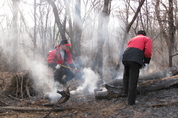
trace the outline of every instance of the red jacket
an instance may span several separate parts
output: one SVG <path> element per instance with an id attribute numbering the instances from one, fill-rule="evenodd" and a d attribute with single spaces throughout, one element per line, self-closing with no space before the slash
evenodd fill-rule
<path id="1" fill-rule="evenodd" d="M 152 54 L 152 40 L 149 38 L 143 35 L 137 35 L 137 36 L 131 39 L 130 40 L 128 43 L 127 49 L 129 47 L 139 48 L 137 49 L 139 49 L 143 51 L 144 51 L 144 56 L 150 58 L 151 58 Z"/>
<path id="2" fill-rule="evenodd" d="M 67 50 L 66 51 L 66 60 L 62 60 L 62 58 L 60 54 L 60 45 L 56 46 L 56 48 L 48 52 L 48 55 L 47 60 L 48 64 L 54 63 L 59 64 L 64 64 L 64 62 L 65 62 L 70 65 L 71 64 L 75 63 L 74 62 L 72 56 L 72 55 L 69 49 Z"/>
<path id="3" fill-rule="evenodd" d="M 143 63 L 149 63 L 152 55 L 152 40 L 146 36 L 140 34 L 135 37 L 129 40 L 127 47 L 127 48 L 124 52 L 122 61 L 133 61 L 139 63 L 141 65 L 143 65 Z"/>

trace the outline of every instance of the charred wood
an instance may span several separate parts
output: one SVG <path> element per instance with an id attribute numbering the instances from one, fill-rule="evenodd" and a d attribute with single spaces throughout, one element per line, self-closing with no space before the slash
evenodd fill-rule
<path id="1" fill-rule="evenodd" d="M 173 105 L 178 105 L 178 102 L 176 101 L 174 102 L 163 103 L 153 104 L 149 105 L 149 107 L 160 107 Z"/>
<path id="2" fill-rule="evenodd" d="M 178 74 L 178 71 L 176 67 L 172 67 L 159 71 L 151 73 L 150 73 L 146 75 L 139 76 L 138 83 L 139 83 L 149 80 L 153 80 L 161 78 L 170 77 Z M 109 85 L 116 86 L 123 86 L 123 80 L 121 77 L 120 79 L 116 79 L 106 83 Z M 104 84 L 103 85 L 99 85 L 103 87 L 106 85 Z"/>
<path id="3" fill-rule="evenodd" d="M 64 103 L 70 98 L 70 94 L 69 87 L 70 87 L 69 85 L 65 91 L 58 91 L 56 92 L 62 95 L 62 96 L 58 101 L 55 105 L 54 103 L 54 105 L 50 111 L 49 112 L 44 118 L 48 118 L 49 116 L 52 112 L 53 111 L 54 111 L 57 105 Z"/>
<path id="4" fill-rule="evenodd" d="M 139 83 L 138 86 L 138 91 L 139 93 L 144 92 L 148 92 L 155 91 L 163 89 L 166 89 L 172 86 L 174 86 L 178 84 L 178 75 L 175 75 L 175 76 L 164 78 L 153 80 L 146 81 L 142 83 Z"/>
<path id="5" fill-rule="evenodd" d="M 148 75 L 143 75 L 139 77 L 139 82 L 142 82 L 148 80 L 152 80 L 161 78 L 170 77 L 178 74 L 178 71 L 176 67 L 169 67 L 171 68 L 166 68 L 166 69 L 151 73 L 147 74 Z"/>
<path id="6" fill-rule="evenodd" d="M 158 72 L 152 73 L 148 75 L 140 77 L 139 79 L 143 80 L 138 82 L 137 91 L 138 94 L 143 94 L 147 92 L 155 91 L 163 89 L 165 89 L 169 88 L 173 86 L 177 86 L 178 84 L 178 75 L 176 75 L 174 74 L 177 74 L 177 69 L 175 68 L 169 68 Z M 122 96 L 123 88 L 122 79 L 118 79 L 113 81 L 112 81 L 106 84 L 99 86 L 102 87 L 96 90 L 95 91 L 95 98 L 98 99 L 109 99 L 113 98 L 124 97 Z M 175 76 L 171 76 L 173 75 L 175 75 Z M 164 78 L 161 77 L 165 76 L 164 77 Z"/>
<path id="7" fill-rule="evenodd" d="M 0 107 L 0 109 L 12 110 L 17 111 L 49 111 L 52 109 L 50 108 L 46 108 L 32 107 L 18 107 L 10 106 L 6 106 L 4 107 Z M 68 110 L 70 109 L 56 108 L 52 110 L 55 111 L 61 111 Z"/>

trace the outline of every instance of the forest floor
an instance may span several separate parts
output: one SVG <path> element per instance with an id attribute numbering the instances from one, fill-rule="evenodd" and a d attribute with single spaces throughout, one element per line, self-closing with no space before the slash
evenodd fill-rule
<path id="1" fill-rule="evenodd" d="M 103 99 L 104 100 L 99 100 L 95 99 L 95 94 L 85 95 L 76 94 L 78 95 L 71 95 L 69 100 L 66 102 L 57 106 L 55 111 L 52 112 L 49 116 L 49 118 L 86 118 L 84 117 L 91 118 L 177 118 L 178 116 L 178 88 L 174 86 L 174 87 L 167 89 L 151 92 L 149 92 L 143 95 L 137 95 L 137 99 L 138 103 L 134 105 L 127 105 L 127 97 L 122 98 L 122 97 L 117 98 L 109 100 Z M 43 118 L 49 111 L 52 107 L 48 107 L 42 105 L 47 102 L 43 97 L 37 96 L 34 97 L 30 99 L 17 99 L 9 95 L 5 95 L 0 93 L 0 118 Z M 1 71 L 0 76 L 1 74 L 0 78 L 5 78 L 4 80 L 5 84 L 1 85 L 0 84 L 1 89 L 0 87 L 1 92 L 2 92 L 4 85 L 8 83 L 11 76 L 6 72 L 2 73 Z"/>

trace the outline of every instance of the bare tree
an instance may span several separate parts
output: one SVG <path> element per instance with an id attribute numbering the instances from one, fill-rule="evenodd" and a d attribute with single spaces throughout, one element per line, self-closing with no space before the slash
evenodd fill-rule
<path id="1" fill-rule="evenodd" d="M 113 75 L 112 79 L 115 79 L 117 76 L 118 72 L 120 68 L 120 66 L 122 59 L 122 55 L 124 51 L 124 47 L 127 40 L 127 37 L 129 32 L 132 25 L 136 19 L 140 11 L 143 4 L 144 4 L 145 0 L 141 0 L 139 3 L 139 6 L 138 6 L 136 11 L 130 23 L 126 24 L 126 29 L 124 34 L 123 37 L 121 45 L 120 52 L 121 52 L 119 58 L 119 62 L 115 71 Z"/>
<path id="2" fill-rule="evenodd" d="M 160 14 L 161 15 L 159 8 L 161 7 L 159 7 L 160 3 L 160 0 L 158 0 L 156 1 L 155 10 L 156 14 L 160 28 L 160 29 L 167 44 L 168 52 L 168 57 L 169 67 L 172 67 L 173 64 L 172 63 L 173 52 L 174 46 L 174 41 L 175 43 L 174 39 L 175 29 L 173 15 L 173 1 L 171 0 L 169 0 L 169 4 L 168 11 L 166 6 L 167 5 L 165 5 L 162 3 L 165 7 L 166 11 L 165 12 L 168 13 L 168 16 L 162 17 L 163 18 L 165 19 L 161 19 L 161 18 Z M 168 32 L 166 32 L 165 28 L 167 28 Z M 163 15 L 163 16 L 167 14 L 164 13 Z M 168 29 L 167 27 L 168 25 Z"/>
<path id="3" fill-rule="evenodd" d="M 108 25 L 109 19 L 110 9 L 111 1 L 109 0 L 104 0 L 104 4 L 102 12 L 99 16 L 98 21 L 98 38 L 97 47 L 97 51 L 96 51 L 97 53 L 94 59 L 91 67 L 93 71 L 94 70 L 95 72 L 96 66 L 101 79 L 103 79 L 103 72 L 102 74 L 103 66 L 103 46 L 105 42 L 109 37 L 108 36 Z"/>
<path id="4" fill-rule="evenodd" d="M 35 52 L 37 48 L 36 39 L 36 25 L 37 27 L 36 21 L 37 23 L 36 18 L 36 9 L 37 5 L 36 4 L 36 0 L 34 0 L 34 39 L 33 37 L 34 41 L 34 54 L 35 54 L 37 53 Z M 34 55 L 34 56 L 35 56 L 36 55 Z"/>
<path id="5" fill-rule="evenodd" d="M 79 63 L 82 60 L 78 58 L 84 56 L 93 60 L 87 62 L 86 66 L 91 65 L 92 69 L 100 74 L 100 77 L 103 78 L 103 72 L 105 64 L 107 64 L 113 68 L 116 68 L 113 76 L 113 79 L 117 77 L 117 74 L 120 68 L 122 55 L 127 40 L 129 36 L 135 35 L 137 29 L 141 28 L 146 30 L 150 34 L 152 34 L 148 36 L 154 37 L 155 44 L 154 50 L 154 54 L 160 54 L 153 57 L 152 60 L 156 61 L 161 59 L 165 62 L 164 66 L 171 66 L 176 63 L 175 59 L 176 59 L 177 52 L 175 51 L 177 42 L 176 38 L 178 26 L 177 19 L 177 1 L 172 1 L 170 0 L 164 3 L 160 0 L 153 1 L 143 0 L 122 0 L 123 3 L 125 3 L 126 7 L 124 10 L 123 7 L 114 7 L 118 12 L 117 17 L 123 21 L 125 26 L 123 27 L 119 27 L 117 33 L 121 34 L 122 38 L 118 38 L 112 34 L 108 34 L 108 23 L 110 23 L 109 17 L 116 14 L 109 14 L 113 11 L 111 2 L 115 2 L 117 1 L 105 0 L 78 0 L 74 1 L 70 0 L 63 0 L 59 1 L 49 0 L 45 0 L 36 1 L 38 0 L 33 0 L 34 4 L 26 4 L 33 6 L 32 15 L 34 22 L 34 27 L 28 26 L 28 19 L 26 19 L 25 15 L 20 6 L 18 12 L 16 8 L 18 9 L 18 5 L 24 4 L 26 2 L 19 3 L 20 0 L 10 0 L 14 3 L 13 14 L 13 25 L 11 29 L 13 28 L 13 42 L 9 42 L 15 46 L 13 50 L 17 50 L 19 43 L 23 42 L 23 45 L 27 45 L 25 40 L 29 40 L 28 44 L 30 51 L 34 51 L 41 52 L 46 56 L 46 52 L 53 47 L 57 43 L 59 39 L 70 39 L 72 46 L 72 52 L 75 58 Z M 120 43 L 113 48 L 117 49 L 117 52 L 113 51 L 111 46 L 109 37 L 113 37 L 114 40 L 117 39 Z M 120 57 L 117 60 L 113 58 L 110 52 L 114 52 L 113 55 L 119 53 L 115 58 Z M 23 37 L 24 33 L 27 33 L 28 37 Z M 97 18 L 98 12 L 103 12 Z M 107 54 L 107 60 L 102 54 Z M 152 12 L 150 9 L 155 5 L 155 7 Z M 139 3 L 138 6 L 133 5 L 133 3 Z M 162 48 L 166 43 L 166 49 Z M 120 30 L 124 30 L 124 33 L 120 32 Z M 8 21 L 10 25 L 11 19 Z M 95 37 L 97 33 L 97 41 Z M 118 50 L 117 46 L 121 46 Z M 97 50 L 93 49 L 97 46 Z M 96 34 L 96 27 L 98 27 Z M 97 43 L 98 46 L 94 45 Z M 84 47 L 87 45 L 89 47 Z M 28 46 L 23 46 L 26 48 Z M 20 12 L 20 16 L 18 16 Z"/>
<path id="6" fill-rule="evenodd" d="M 81 16 L 81 0 L 76 0 L 75 9 L 74 23 L 73 28 L 73 32 L 72 30 L 73 34 L 73 38 L 72 42 L 74 43 L 72 43 L 74 47 L 72 48 L 75 50 L 73 50 L 75 58 L 76 59 L 78 64 L 79 64 L 79 68 L 80 67 L 84 64 L 80 63 L 82 62 L 80 58 L 81 54 L 81 38 L 83 26 L 83 22 Z"/>
<path id="7" fill-rule="evenodd" d="M 175 10 L 174 8 L 175 16 L 174 15 L 175 18 L 175 27 L 177 31 L 177 36 L 178 34 L 178 4 L 177 0 L 174 1 L 175 6 L 174 4 L 175 8 L 174 6 Z"/>
<path id="8" fill-rule="evenodd" d="M 12 40 L 12 50 L 14 51 L 12 57 L 12 61 L 13 59 L 12 63 L 13 63 L 11 67 L 12 67 L 12 70 L 16 72 L 17 71 L 18 71 L 17 67 L 18 67 L 17 61 L 18 63 L 17 58 L 18 60 L 18 53 L 17 55 L 18 51 L 18 46 L 19 48 L 18 44 L 19 45 L 18 41 L 19 39 L 18 24 L 18 15 L 19 7 L 18 7 L 20 0 L 12 0 L 13 4 L 13 17 L 12 22 L 13 20 L 12 25 L 12 37 L 13 35 L 11 42 Z"/>
<path id="9" fill-rule="evenodd" d="M 62 39 L 66 39 L 65 32 L 64 28 L 65 30 L 65 28 L 62 24 L 59 18 L 58 11 L 56 6 L 54 2 L 55 1 L 49 0 L 45 0 L 52 6 L 55 18 L 55 21 L 58 27 L 60 34 L 62 38 Z"/>
<path id="10" fill-rule="evenodd" d="M 169 4 L 168 17 L 169 32 L 168 30 L 169 38 L 169 40 L 168 38 L 169 42 L 168 46 L 169 52 L 169 67 L 172 67 L 173 65 L 172 58 L 173 56 L 172 55 L 174 51 L 174 47 L 175 39 L 174 41 L 175 29 L 174 23 L 173 12 L 173 0 L 169 0 Z"/>

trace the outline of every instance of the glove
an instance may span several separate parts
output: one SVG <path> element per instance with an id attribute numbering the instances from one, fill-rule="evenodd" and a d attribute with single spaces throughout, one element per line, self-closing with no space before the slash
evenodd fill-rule
<path id="1" fill-rule="evenodd" d="M 148 63 L 144 63 L 142 68 L 146 68 L 148 65 Z"/>
<path id="2" fill-rule="evenodd" d="M 59 69 L 61 67 L 60 64 L 58 64 L 54 67 L 57 69 Z"/>

